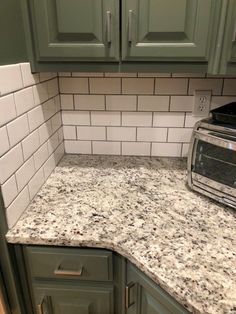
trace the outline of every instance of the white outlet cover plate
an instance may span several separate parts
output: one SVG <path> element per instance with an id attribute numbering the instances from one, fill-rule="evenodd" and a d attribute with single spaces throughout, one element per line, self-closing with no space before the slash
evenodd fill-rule
<path id="1" fill-rule="evenodd" d="M 207 117 L 209 116 L 211 100 L 211 90 L 196 90 L 195 92 L 193 108 L 193 116 L 200 117 Z"/>

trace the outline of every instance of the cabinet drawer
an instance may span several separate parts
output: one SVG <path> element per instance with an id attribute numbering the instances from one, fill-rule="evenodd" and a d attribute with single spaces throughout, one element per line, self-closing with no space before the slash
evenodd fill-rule
<path id="1" fill-rule="evenodd" d="M 112 253 L 105 250 L 89 249 L 60 248 L 50 247 L 26 247 L 24 251 L 26 260 L 31 276 L 35 278 L 53 278 L 82 280 L 95 281 L 113 281 L 113 276 Z"/>

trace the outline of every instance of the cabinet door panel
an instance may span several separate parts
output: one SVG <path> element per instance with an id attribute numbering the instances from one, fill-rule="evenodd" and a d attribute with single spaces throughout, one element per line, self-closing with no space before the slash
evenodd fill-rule
<path id="1" fill-rule="evenodd" d="M 149 0 L 145 1 L 139 0 L 123 0 L 123 4 L 122 25 L 123 29 L 122 50 L 122 56 L 123 60 L 134 60 L 153 61 L 157 60 L 176 61 L 207 61 L 209 52 L 209 41 L 212 29 L 213 18 L 217 0 Z"/>
<path id="2" fill-rule="evenodd" d="M 119 27 L 119 7 L 117 1 L 113 0 L 45 0 L 33 0 L 30 4 L 34 32 L 34 36 L 36 48 L 36 56 L 38 61 L 102 61 L 113 61 L 119 58 L 119 32 L 117 31 Z"/>

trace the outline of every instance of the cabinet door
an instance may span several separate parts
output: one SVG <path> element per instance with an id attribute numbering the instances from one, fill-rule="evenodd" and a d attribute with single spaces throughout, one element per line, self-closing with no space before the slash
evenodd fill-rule
<path id="1" fill-rule="evenodd" d="M 185 314 L 190 313 L 186 310 L 171 297 L 163 290 L 151 280 L 130 263 L 128 263 L 127 268 L 127 293 L 126 300 L 127 314 Z"/>
<path id="2" fill-rule="evenodd" d="M 110 314 L 114 313 L 113 298 L 113 288 L 111 287 L 80 286 L 60 285 L 56 284 L 54 285 L 37 285 L 34 289 L 36 304 L 36 312 L 40 314 Z"/>
<path id="3" fill-rule="evenodd" d="M 33 34 L 36 58 L 39 61 L 114 61 L 119 59 L 119 3 L 115 0 L 31 0 L 27 0 L 30 11 L 31 21 L 33 29 Z"/>
<path id="4" fill-rule="evenodd" d="M 139 0 L 123 0 L 122 25 L 122 56 L 123 60 L 132 61 L 138 60 L 143 61 L 198 61 L 207 62 L 209 55 L 209 49 L 211 36 L 213 29 L 213 22 L 218 0 L 149 0 L 145 1 Z"/>

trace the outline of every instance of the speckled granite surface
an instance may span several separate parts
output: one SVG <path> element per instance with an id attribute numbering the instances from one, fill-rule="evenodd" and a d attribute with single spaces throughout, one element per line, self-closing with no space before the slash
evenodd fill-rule
<path id="1" fill-rule="evenodd" d="M 12 243 L 99 247 L 111 249 L 125 256 L 193 313 L 209 313 L 213 314 L 224 313 L 236 313 L 236 212 L 228 208 L 217 204 L 188 190 L 185 185 L 186 179 L 186 161 L 179 159 L 165 159 L 134 157 L 80 156 L 66 156 L 59 165 L 14 228 L 7 233 L 7 240 Z"/>

